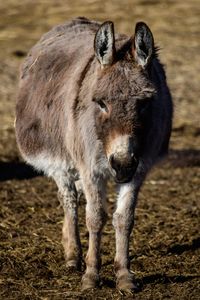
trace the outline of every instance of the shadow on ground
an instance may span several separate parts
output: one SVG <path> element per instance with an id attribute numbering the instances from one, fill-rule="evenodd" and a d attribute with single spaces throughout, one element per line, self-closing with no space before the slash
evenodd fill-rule
<path id="1" fill-rule="evenodd" d="M 192 149 L 183 149 L 179 150 L 172 150 L 169 152 L 169 156 L 168 159 L 171 165 L 175 167 L 181 167 L 179 168 L 188 167 L 199 167 L 200 165 L 200 150 Z"/>
<path id="2" fill-rule="evenodd" d="M 21 180 L 34 178 L 35 177 L 40 176 L 43 174 L 34 170 L 33 168 L 22 162 L 0 162 L 0 171 L 1 169 L 0 176 L 0 181 L 3 181 L 17 179 Z"/>

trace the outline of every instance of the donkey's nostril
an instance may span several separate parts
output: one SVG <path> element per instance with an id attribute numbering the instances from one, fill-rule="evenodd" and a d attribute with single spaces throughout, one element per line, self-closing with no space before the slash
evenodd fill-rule
<path id="1" fill-rule="evenodd" d="M 109 161 L 112 166 L 114 159 L 114 155 L 112 153 L 109 158 Z"/>
<path id="2" fill-rule="evenodd" d="M 110 157 L 109 162 L 110 160 L 110 164 L 113 170 L 114 169 L 117 173 L 119 171 L 120 167 L 120 163 L 115 159 L 113 153 Z"/>

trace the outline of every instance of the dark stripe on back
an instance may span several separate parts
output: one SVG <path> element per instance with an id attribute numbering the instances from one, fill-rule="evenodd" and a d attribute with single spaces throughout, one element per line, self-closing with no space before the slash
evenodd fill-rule
<path id="1" fill-rule="evenodd" d="M 79 78 L 77 82 L 77 83 L 79 87 L 76 98 L 75 99 L 72 108 L 74 118 L 77 118 L 80 112 L 81 111 L 85 109 L 85 105 L 84 104 L 80 99 L 79 95 L 80 95 L 81 88 L 83 84 L 83 82 L 90 67 L 93 61 L 95 56 L 93 54 L 88 61 L 85 67 L 81 73 Z"/>

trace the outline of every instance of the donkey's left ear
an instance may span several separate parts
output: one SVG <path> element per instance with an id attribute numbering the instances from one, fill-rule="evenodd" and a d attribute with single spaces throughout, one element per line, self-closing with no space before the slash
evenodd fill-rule
<path id="1" fill-rule="evenodd" d="M 136 62 L 144 68 L 147 66 L 152 57 L 154 49 L 154 41 L 152 33 L 148 26 L 144 23 L 142 22 L 136 23 L 134 40 L 133 51 Z"/>
<path id="2" fill-rule="evenodd" d="M 102 24 L 98 30 L 95 37 L 94 42 L 94 48 L 95 54 L 100 63 L 103 67 L 108 66 L 112 64 L 114 60 L 115 50 L 114 25 L 111 21 L 107 21 Z"/>

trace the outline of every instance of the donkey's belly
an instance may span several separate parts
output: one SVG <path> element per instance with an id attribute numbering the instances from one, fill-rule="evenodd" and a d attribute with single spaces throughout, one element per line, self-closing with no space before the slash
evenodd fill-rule
<path id="1" fill-rule="evenodd" d="M 70 159 L 61 159 L 63 158 L 53 156 L 47 152 L 42 152 L 34 156 L 28 156 L 24 157 L 27 163 L 33 166 L 36 170 L 44 172 L 44 174 L 50 177 L 53 177 L 56 181 L 60 176 L 64 176 L 72 178 L 75 181 L 79 179 L 79 174 L 75 167 L 74 162 Z"/>

